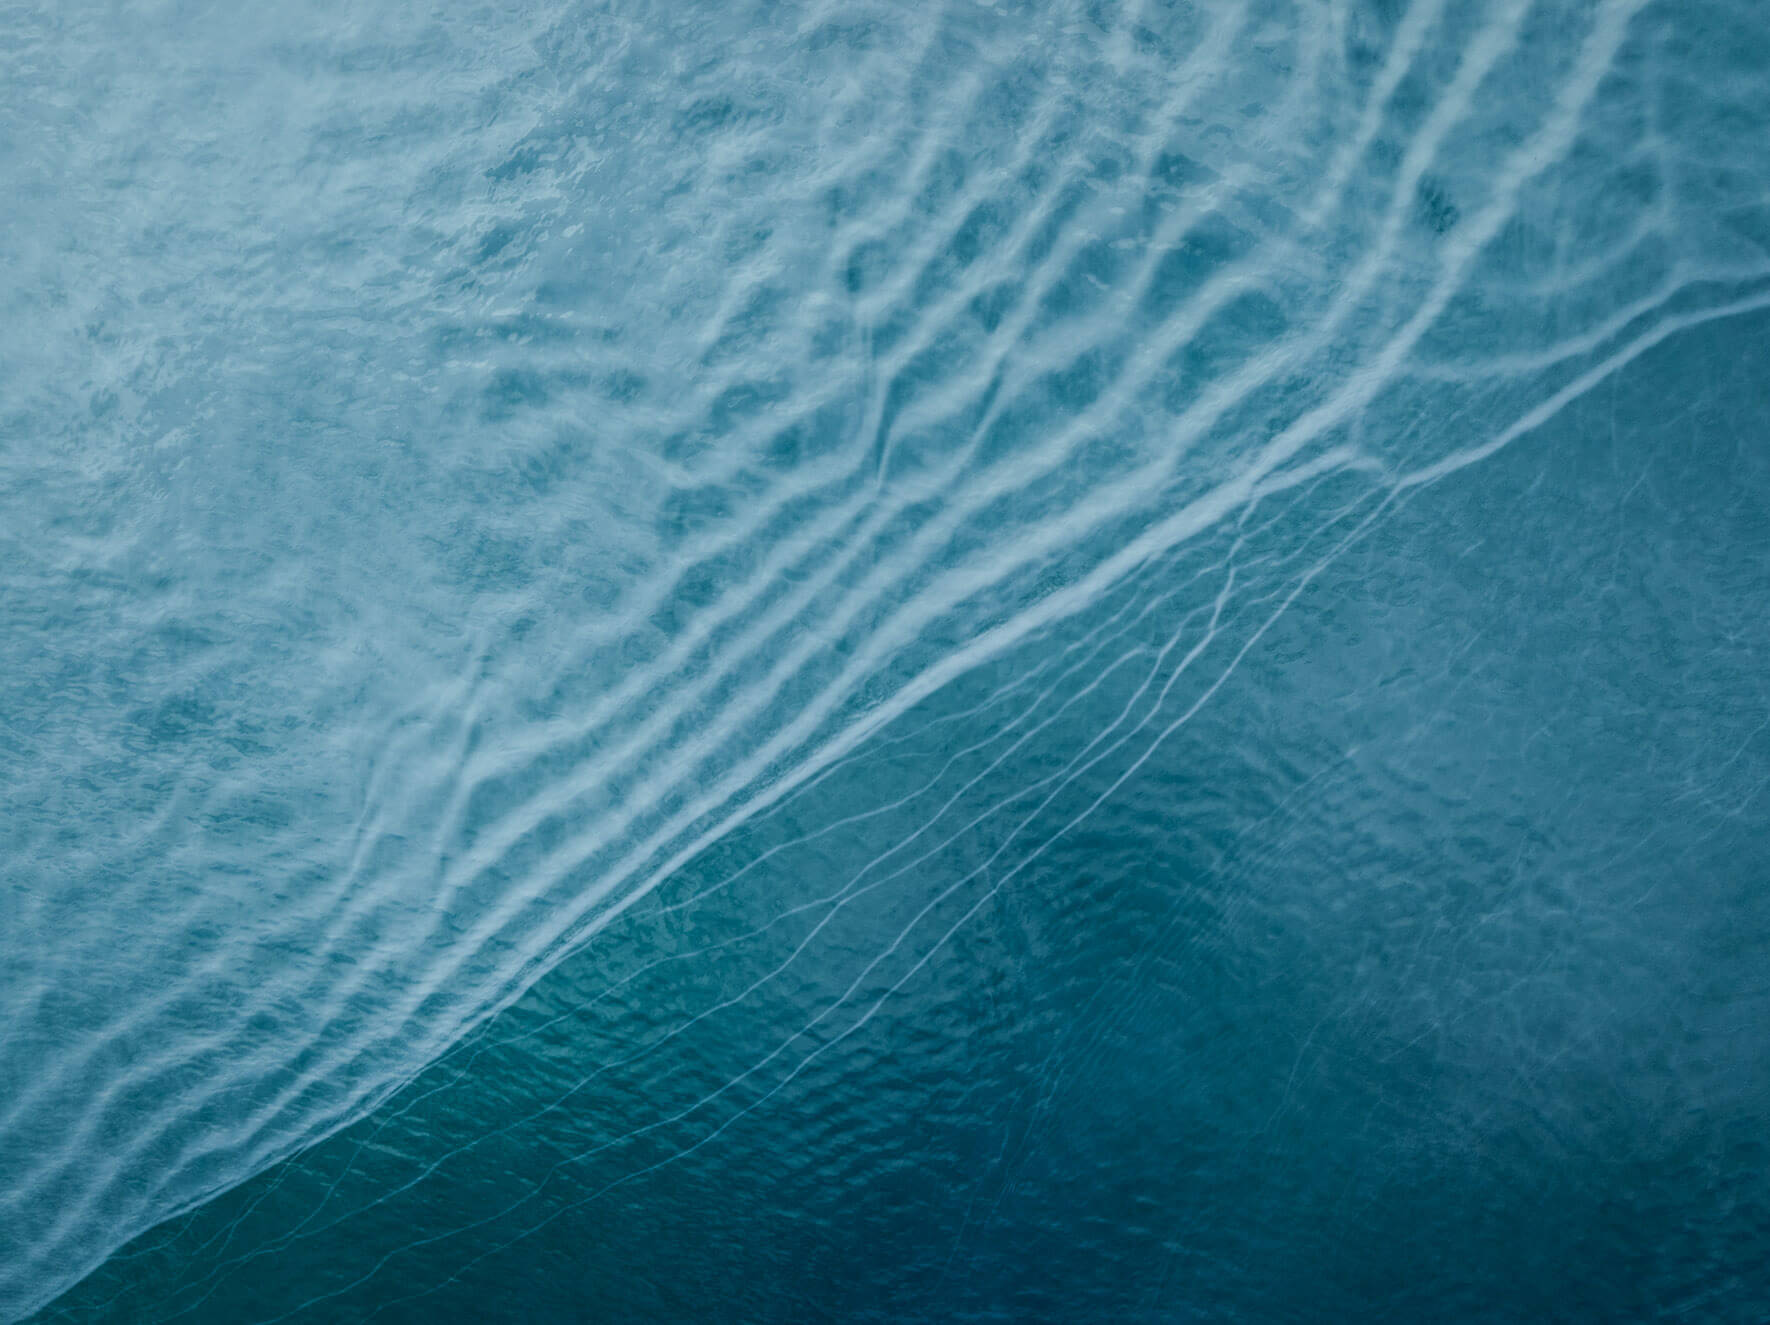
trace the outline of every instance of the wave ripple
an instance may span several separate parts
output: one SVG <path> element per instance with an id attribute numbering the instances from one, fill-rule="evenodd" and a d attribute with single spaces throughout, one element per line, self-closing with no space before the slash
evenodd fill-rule
<path id="1" fill-rule="evenodd" d="M 868 749 L 929 698 L 1008 660 L 1100 690 L 1145 742 L 1191 719 L 1323 570 L 1424 489 L 1530 436 L 1663 343 L 1708 322 L 1770 308 L 1770 28 L 1752 0 L 954 4 L 506 5 L 439 17 L 405 5 L 14 9 L 0 72 L 9 207 L 0 410 L 0 772 L 8 789 L 0 832 L 0 1317 L 33 1313 L 133 1237 L 365 1116 L 563 959 L 718 844 Z M 1110 655 L 1072 627 L 1112 612 L 1126 633 Z M 1108 791 L 1141 768 L 1137 745 L 1113 746 Z M 1105 755 L 1088 737 L 1051 756 L 1059 769 Z"/>

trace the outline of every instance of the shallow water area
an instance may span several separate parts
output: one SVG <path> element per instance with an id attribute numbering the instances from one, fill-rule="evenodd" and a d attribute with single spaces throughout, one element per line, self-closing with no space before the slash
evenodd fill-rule
<path id="1" fill-rule="evenodd" d="M 1770 849 L 1770 162 L 1770 21 L 1748 2 L 1295 4 L 505 5 L 440 16 L 399 6 L 24 8 L 0 60 L 0 150 L 14 192 L 0 292 L 0 777 L 0 1318 L 58 1320 L 1046 1319 L 1761 1320 L 1770 1297 L 1769 1061 Z"/>

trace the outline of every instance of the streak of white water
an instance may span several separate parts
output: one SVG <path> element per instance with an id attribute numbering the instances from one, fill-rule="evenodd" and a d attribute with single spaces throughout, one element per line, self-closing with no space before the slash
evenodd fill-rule
<path id="1" fill-rule="evenodd" d="M 1026 705 L 989 740 L 962 746 L 922 786 L 1016 731 L 961 787 L 968 791 L 1121 667 L 1146 668 L 1122 714 L 1047 779 L 994 799 L 986 816 L 1050 787 L 1040 809 L 1110 752 L 1130 760 L 1103 797 L 1199 710 L 1329 560 L 1416 491 L 1512 445 L 1672 335 L 1770 305 L 1763 162 L 1718 124 L 1770 128 L 1761 78 L 1696 69 L 1690 33 L 1749 19 L 1747 0 L 1417 0 L 1386 26 L 1363 6 L 1274 0 L 1207 6 L 1202 16 L 1056 2 L 1017 13 L 867 6 L 871 30 L 840 6 L 658 14 L 619 7 L 589 22 L 548 2 L 431 21 L 395 5 L 338 24 L 298 5 L 262 23 L 167 14 L 110 23 L 27 8 L 0 60 L 17 259 L 4 287 L 10 865 L 0 999 L 0 1317 L 41 1307 L 133 1236 L 363 1116 L 568 955 L 742 825 L 782 809 L 921 702 L 1136 582 L 1112 629 L 1073 644 L 966 713 Z M 691 1107 L 601 1143 L 598 1152 L 694 1114 L 751 1078 L 857 996 L 924 921 L 1037 824 L 1044 836 L 835 1037 L 734 1116 L 769 1098 L 862 1024 L 986 901 L 1093 808 L 1050 834 L 1037 809 L 980 866 L 927 899 L 845 993 Z M 958 793 L 829 893 L 771 922 L 822 909 L 815 935 L 952 842 L 938 828 Z M 1271 612 L 1231 638 L 1224 608 L 1252 567 L 1275 578 Z M 1179 623 L 1160 647 L 1118 645 L 1161 606 Z M 1228 653 L 1174 717 L 1162 712 L 1194 662 Z M 794 846 L 913 803 L 921 789 L 794 838 Z M 1180 579 L 1184 555 L 1233 528 L 1234 546 Z M 1356 495 L 1313 521 L 1304 498 L 1348 484 Z M 1101 670 L 1037 723 L 1032 715 L 1081 669 Z M 346 1217 L 317 1218 L 228 1267 Z M 1281 495 L 1296 497 L 1295 525 L 1263 513 Z M 666 914 L 743 885 L 742 870 Z"/>

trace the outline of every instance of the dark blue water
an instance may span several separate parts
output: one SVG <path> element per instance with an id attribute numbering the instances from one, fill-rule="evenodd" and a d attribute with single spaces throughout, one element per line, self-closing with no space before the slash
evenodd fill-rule
<path id="1" fill-rule="evenodd" d="M 1059 1320 L 1727 1321 L 1770 1320 L 1770 18 L 1755 0 L 582 6 L 498 5 L 20 5 L 0 25 L 0 1135 L 0 1318 L 52 1321 Z"/>

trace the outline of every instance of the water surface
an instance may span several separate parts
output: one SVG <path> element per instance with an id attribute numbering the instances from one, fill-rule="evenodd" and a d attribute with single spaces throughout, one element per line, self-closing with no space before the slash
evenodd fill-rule
<path id="1" fill-rule="evenodd" d="M 1030 1319 L 1761 1320 L 1770 1306 L 1770 985 L 1770 614 L 1770 22 L 1753 2 L 1298 3 L 491 6 L 442 16 L 400 5 L 22 7 L 0 61 L 7 213 L 0 430 L 1 646 L 0 1317 L 45 1320 Z"/>

